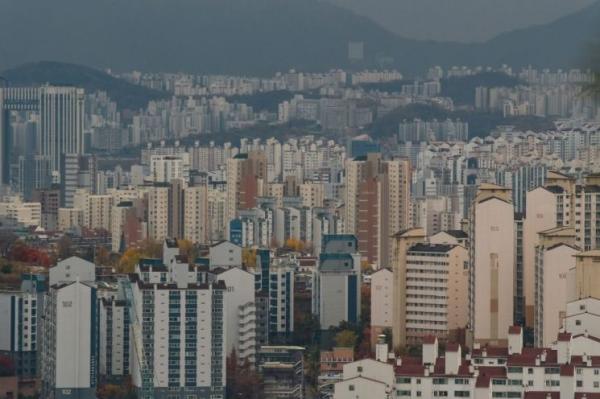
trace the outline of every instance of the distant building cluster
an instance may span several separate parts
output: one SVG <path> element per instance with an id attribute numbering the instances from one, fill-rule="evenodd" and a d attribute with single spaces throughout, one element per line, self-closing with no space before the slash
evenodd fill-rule
<path id="1" fill-rule="evenodd" d="M 293 71 L 267 78 L 131 73 L 123 77 L 137 84 L 172 92 L 171 100 L 155 101 L 131 116 L 126 127 L 115 103 L 104 93 L 85 93 L 80 88 L 0 88 L 0 390 L 52 399 L 93 398 L 107 386 L 128 387 L 140 398 L 222 399 L 236 395 L 283 399 L 324 398 L 596 398 L 600 391 L 600 125 L 571 86 L 587 79 L 586 73 L 525 70 L 516 75 L 508 66 L 498 70 L 533 84 L 527 89 L 477 88 L 475 106 L 491 110 L 509 97 L 519 104 L 534 93 L 545 96 L 545 115 L 562 115 L 548 131 L 524 131 L 514 126 L 498 126 L 483 137 L 469 137 L 469 124 L 459 119 L 408 118 L 392 127 L 390 138 L 375 140 L 363 128 L 403 104 L 435 104 L 454 110 L 453 100 L 441 97 L 440 79 L 473 75 L 481 69 L 429 69 L 425 79 L 390 92 L 359 88 L 361 84 L 395 82 L 403 77 L 396 71 L 329 72 L 309 75 Z M 258 119 L 281 127 L 303 119 L 338 135 L 289 135 L 265 139 L 241 137 L 238 142 L 193 141 L 194 134 L 214 134 L 255 124 Z M 227 97 L 289 89 L 294 97 L 279 104 L 277 113 L 259 110 Z M 558 106 L 550 98 L 565 88 L 565 104 Z"/>

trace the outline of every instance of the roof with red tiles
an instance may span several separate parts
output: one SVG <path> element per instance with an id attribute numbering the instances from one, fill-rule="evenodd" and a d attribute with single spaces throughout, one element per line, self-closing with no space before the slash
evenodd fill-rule
<path id="1" fill-rule="evenodd" d="M 563 342 L 572 340 L 571 339 L 571 334 L 569 333 L 563 332 L 558 334 L 558 341 Z"/>
<path id="2" fill-rule="evenodd" d="M 456 352 L 459 350 L 460 346 L 458 343 L 448 343 L 446 346 L 446 352 Z"/>
<path id="3" fill-rule="evenodd" d="M 570 365 L 562 365 L 560 369 L 560 375 L 563 376 L 574 376 L 574 366 L 569 364 Z"/>
<path id="4" fill-rule="evenodd" d="M 472 357 L 494 357 L 499 358 L 508 357 L 508 348 L 504 347 L 487 346 L 479 349 L 473 349 L 471 355 Z M 485 351 L 485 356 L 483 354 Z"/>
<path id="5" fill-rule="evenodd" d="M 560 399 L 560 392 L 538 391 L 528 391 L 530 392 L 525 392 L 524 397 L 524 399 Z"/>
<path id="6" fill-rule="evenodd" d="M 540 365 L 558 365 L 558 359 L 557 352 L 558 351 L 544 348 L 525 348 L 521 354 L 513 354 L 508 357 L 507 362 L 507 366 L 535 366 L 538 358 L 540 359 Z M 545 360 L 543 359 L 545 352 Z"/>
<path id="7" fill-rule="evenodd" d="M 424 336 L 422 339 L 422 343 L 425 344 L 435 344 L 435 343 L 437 339 L 435 336 L 427 335 L 429 336 Z"/>
<path id="8" fill-rule="evenodd" d="M 509 329 L 509 334 L 520 334 L 521 332 L 521 327 L 519 326 L 510 326 Z"/>
<path id="9" fill-rule="evenodd" d="M 481 366 L 478 368 L 479 374 L 476 381 L 476 387 L 480 388 L 489 387 L 492 378 L 506 378 L 507 374 L 506 373 L 506 368 L 499 366 Z"/>

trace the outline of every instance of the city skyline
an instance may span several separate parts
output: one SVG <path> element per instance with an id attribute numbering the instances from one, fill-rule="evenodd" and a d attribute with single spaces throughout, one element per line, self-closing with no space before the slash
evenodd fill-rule
<path id="1" fill-rule="evenodd" d="M 593 399 L 600 397 L 600 71 L 593 43 L 600 18 L 600 2 L 547 0 L 505 1 L 380 0 L 368 4 L 363 0 L 135 0 L 106 2 L 97 0 L 0 0 L 0 42 L 0 392 L 0 399 L 396 399 L 448 398 Z"/>

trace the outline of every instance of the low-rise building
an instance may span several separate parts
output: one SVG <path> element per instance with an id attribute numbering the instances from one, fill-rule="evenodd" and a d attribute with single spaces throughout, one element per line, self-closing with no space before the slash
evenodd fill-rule
<path id="1" fill-rule="evenodd" d="M 258 353 L 258 370 L 262 377 L 263 397 L 267 398 L 290 399 L 305 399 L 303 352 L 305 348 L 294 346 L 262 346 Z"/>

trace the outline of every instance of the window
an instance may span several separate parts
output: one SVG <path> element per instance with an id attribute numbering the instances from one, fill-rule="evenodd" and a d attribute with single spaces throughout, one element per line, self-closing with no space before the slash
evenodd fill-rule
<path id="1" fill-rule="evenodd" d="M 349 385 L 349 391 L 354 391 L 355 389 L 354 385 Z"/>
<path id="2" fill-rule="evenodd" d="M 358 366 L 357 368 L 357 372 L 361 373 L 362 371 L 363 373 L 363 368 L 362 366 Z"/>

